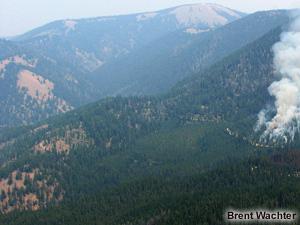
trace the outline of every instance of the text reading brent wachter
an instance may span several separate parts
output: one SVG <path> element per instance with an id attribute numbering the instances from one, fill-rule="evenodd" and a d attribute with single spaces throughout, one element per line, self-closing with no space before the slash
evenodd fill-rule
<path id="1" fill-rule="evenodd" d="M 259 221 L 264 222 L 293 222 L 297 220 L 297 212 L 280 210 L 271 211 L 265 210 L 247 210 L 249 211 L 243 210 L 227 210 L 225 214 L 224 215 L 226 221 L 231 222 L 243 222 L 241 221 L 250 222 L 255 222 Z"/>

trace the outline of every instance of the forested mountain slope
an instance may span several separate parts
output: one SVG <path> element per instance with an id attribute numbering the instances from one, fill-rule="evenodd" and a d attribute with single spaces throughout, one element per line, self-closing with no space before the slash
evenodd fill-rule
<path id="1" fill-rule="evenodd" d="M 51 115 L 62 113 L 86 103 L 91 99 L 96 91 L 89 81 L 86 78 L 86 73 L 82 71 L 79 67 L 68 65 L 50 58 L 24 46 L 10 41 L 0 40 L 0 46 L 1 50 L 0 55 L 0 110 L 1 115 L 0 120 L 0 128 L 11 126 L 15 126 L 23 124 L 28 124 L 46 118 Z"/>
<path id="2" fill-rule="evenodd" d="M 129 181 L 147 177 L 182 177 L 204 171 L 227 161 L 233 161 L 253 155 L 265 155 L 281 149 L 258 145 L 252 131 L 253 126 L 256 121 L 256 115 L 265 103 L 270 100 L 267 93 L 267 87 L 275 78 L 273 72 L 271 46 L 279 40 L 280 27 L 273 30 L 261 38 L 199 73 L 182 81 L 170 91 L 158 97 L 140 96 L 122 97 L 120 96 L 104 99 L 58 116 L 50 118 L 33 125 L 7 130 L 0 135 L 1 153 L 0 186 L 2 190 L 1 197 L 1 208 L 3 212 L 19 209 L 35 209 L 58 205 L 62 201 L 74 200 Z"/>
<path id="3" fill-rule="evenodd" d="M 253 158 L 237 163 L 228 164 L 204 173 L 181 179 L 147 178 L 111 189 L 78 201 L 46 210 L 40 210 L 36 212 L 16 212 L 0 216 L 1 224 L 30 224 L 34 223 L 45 224 L 226 224 L 223 215 L 226 209 L 232 208 L 243 209 L 256 208 L 280 209 L 292 209 L 296 211 L 300 209 L 299 200 L 299 165 L 300 155 L 299 151 L 289 151 L 276 154 L 270 157 Z"/>

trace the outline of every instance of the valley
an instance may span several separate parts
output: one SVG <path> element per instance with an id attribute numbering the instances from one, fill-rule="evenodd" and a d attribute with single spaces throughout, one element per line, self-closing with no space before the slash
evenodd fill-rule
<path id="1" fill-rule="evenodd" d="M 7 224 L 224 224 L 223 214 L 227 208 L 249 208 L 260 207 L 272 209 L 283 208 L 300 209 L 299 200 L 299 132 L 295 133 L 293 141 L 272 143 L 262 139 L 260 133 L 255 131 L 259 112 L 275 100 L 268 92 L 268 86 L 278 79 L 278 74 L 274 73 L 274 44 L 280 41 L 289 19 L 285 10 L 263 11 L 248 15 L 213 4 L 201 4 L 176 7 L 160 11 L 139 14 L 75 20 L 56 21 L 9 40 L 0 40 L 0 108 L 1 112 L 0 151 L 0 223 Z"/>

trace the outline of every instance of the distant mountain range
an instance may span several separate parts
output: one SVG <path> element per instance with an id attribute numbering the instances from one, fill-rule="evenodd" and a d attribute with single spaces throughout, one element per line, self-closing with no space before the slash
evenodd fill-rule
<path id="1" fill-rule="evenodd" d="M 48 24 L 19 36 L 10 41 L 2 40 L 0 44 L 1 51 L 0 55 L 1 83 L 1 92 L 0 109 L 1 115 L 0 128 L 22 124 L 27 124 L 47 117 L 51 115 L 67 111 L 73 108 L 115 93 L 110 93 L 103 89 L 114 89 L 108 85 L 117 78 L 107 73 L 105 77 L 109 82 L 104 81 L 101 76 L 93 73 L 96 69 L 101 70 L 102 66 L 115 61 L 119 62 L 128 57 L 130 52 L 139 52 L 139 49 L 166 35 L 180 29 L 184 30 L 190 40 L 200 33 L 220 26 L 246 15 L 214 4 L 200 4 L 183 6 L 156 12 L 120 16 L 58 21 Z M 130 84 L 124 83 L 122 89 Z M 159 46 L 164 49 L 169 46 Z M 124 76 L 130 77 L 131 73 Z"/>
<path id="2" fill-rule="evenodd" d="M 244 17 L 245 14 L 214 4 L 199 4 L 176 7 L 157 12 L 112 17 L 57 21 L 46 25 L 19 36 L 10 41 L 2 40 L 0 44 L 0 86 L 0 111 L 2 116 L 0 120 L 0 128 L 15 126 L 22 124 L 28 124 L 56 114 L 62 113 L 85 104 L 108 96 L 138 94 L 157 94 L 168 90 L 180 80 L 203 69 L 241 47 L 261 36 L 273 28 L 287 21 L 287 17 L 284 11 L 261 12 Z"/>
<path id="3" fill-rule="evenodd" d="M 25 42 L 27 47 L 43 52 L 55 59 L 66 61 L 81 67 L 83 69 L 91 71 L 97 68 L 103 64 L 111 61 L 161 37 L 179 29 L 184 29 L 190 33 L 197 33 L 201 32 L 224 25 L 245 15 L 244 13 L 237 12 L 215 4 L 198 4 L 177 7 L 161 11 L 139 14 L 119 16 L 94 18 L 77 20 L 71 20 L 57 21 L 31 31 L 17 37 L 13 40 Z"/>
<path id="4" fill-rule="evenodd" d="M 101 91 L 102 96 L 110 96 L 118 94 L 127 95 L 134 94 L 138 95 L 143 94 L 157 94 L 162 93 L 170 89 L 180 80 L 190 75 L 197 73 L 233 52 L 257 39 L 272 29 L 286 22 L 288 18 L 285 11 L 271 11 L 267 12 L 258 12 L 234 21 L 216 29 L 210 29 L 205 32 L 197 34 L 187 34 L 185 30 L 178 30 L 162 37 L 141 48 L 126 55 L 113 62 L 104 65 L 96 70 L 93 74 L 95 82 Z"/>

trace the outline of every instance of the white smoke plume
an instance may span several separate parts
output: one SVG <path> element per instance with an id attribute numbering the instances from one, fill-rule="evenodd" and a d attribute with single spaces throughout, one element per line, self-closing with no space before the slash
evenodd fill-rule
<path id="1" fill-rule="evenodd" d="M 274 68 L 276 73 L 281 77 L 281 81 L 276 81 L 271 84 L 268 89 L 269 94 L 275 97 L 275 109 L 270 107 L 261 111 L 258 116 L 258 120 L 255 131 L 258 131 L 262 129 L 265 129 L 261 136 L 261 141 L 276 143 L 282 141 L 286 142 L 294 140 L 295 136 L 300 130 L 300 10 L 298 10 L 293 12 L 292 21 L 287 31 L 286 31 L 281 34 L 280 41 L 273 45 L 274 59 Z M 275 116 L 271 118 L 268 118 L 272 111 L 275 112 Z"/>

